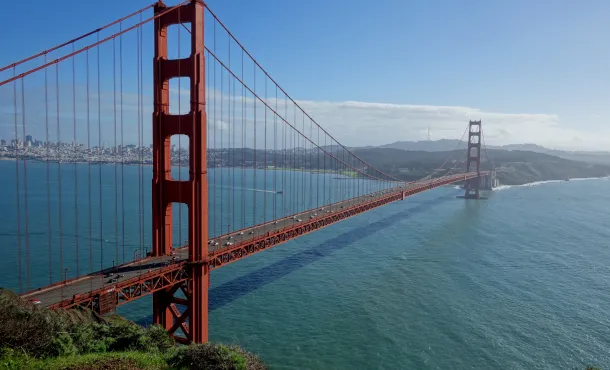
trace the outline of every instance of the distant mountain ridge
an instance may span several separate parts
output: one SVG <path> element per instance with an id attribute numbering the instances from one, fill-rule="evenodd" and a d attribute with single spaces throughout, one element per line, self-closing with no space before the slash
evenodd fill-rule
<path id="1" fill-rule="evenodd" d="M 500 146 L 487 146 L 488 149 L 495 149 L 513 151 L 526 151 L 550 155 L 566 159 L 583 162 L 599 164 L 610 164 L 610 152 L 590 151 L 568 151 L 549 149 L 536 144 L 527 143 L 525 144 L 512 144 Z M 404 150 L 409 151 L 426 151 L 430 152 L 445 151 L 451 151 L 456 149 L 457 147 L 464 148 L 466 144 L 454 139 L 442 139 L 434 141 L 399 141 L 389 144 L 382 145 L 377 148 L 387 148 Z"/>

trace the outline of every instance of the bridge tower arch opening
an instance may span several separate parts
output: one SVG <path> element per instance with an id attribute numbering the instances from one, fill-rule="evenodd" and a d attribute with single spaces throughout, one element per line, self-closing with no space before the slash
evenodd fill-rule
<path id="1" fill-rule="evenodd" d="M 162 256 L 172 254 L 172 203 L 182 203 L 188 207 L 188 270 L 189 278 L 186 283 L 175 285 L 153 293 L 153 322 L 164 327 L 179 341 L 202 343 L 208 341 L 208 298 L 209 276 L 208 253 L 208 185 L 207 181 L 205 87 L 204 31 L 204 3 L 199 0 L 193 0 L 187 4 L 177 6 L 176 11 L 166 11 L 170 8 L 160 1 L 155 6 L 155 15 L 161 14 L 155 21 L 153 72 L 154 76 L 153 149 L 152 212 L 153 234 L 152 256 Z M 170 139 L 172 135 L 184 135 L 188 137 L 189 147 L 189 178 L 181 182 L 171 177 L 171 150 Z M 170 25 L 190 24 L 191 49 L 188 58 L 168 59 L 168 43 L 167 30 Z M 170 112 L 169 81 L 172 77 L 189 79 L 190 93 L 190 112 Z"/>
<path id="2" fill-rule="evenodd" d="M 464 197 L 467 199 L 480 199 L 480 184 L 481 180 L 480 175 L 481 153 L 481 120 L 477 121 L 469 120 L 469 128 L 467 156 L 467 160 L 466 173 L 477 172 L 478 176 L 474 178 L 467 180 L 465 184 L 465 193 Z"/>

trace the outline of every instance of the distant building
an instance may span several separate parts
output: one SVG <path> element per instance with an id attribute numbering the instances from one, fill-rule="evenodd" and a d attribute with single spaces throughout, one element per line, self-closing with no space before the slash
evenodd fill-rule
<path id="1" fill-rule="evenodd" d="M 31 146 L 32 142 L 33 144 L 33 139 L 31 135 L 27 135 L 25 141 L 27 146 Z"/>
<path id="2" fill-rule="evenodd" d="M 6 140 L 2 139 L 0 139 L 0 146 L 6 146 L 7 144 Z"/>

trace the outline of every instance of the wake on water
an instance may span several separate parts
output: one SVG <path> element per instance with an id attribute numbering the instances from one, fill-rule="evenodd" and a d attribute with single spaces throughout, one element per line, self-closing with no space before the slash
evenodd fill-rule
<path id="1" fill-rule="evenodd" d="M 512 188 L 527 187 L 533 187 L 545 184 L 566 182 L 566 180 L 548 180 L 544 181 L 538 181 L 530 183 L 519 185 L 501 185 L 493 189 L 493 191 L 498 191 Z M 578 181 L 593 180 L 597 180 L 610 179 L 610 175 L 606 177 L 602 177 L 580 178 L 572 178 L 568 181 Z"/>
<path id="2" fill-rule="evenodd" d="M 566 180 L 546 180 L 544 181 L 539 181 L 518 185 L 501 185 L 492 189 L 492 191 L 499 191 L 512 188 L 529 187 L 533 187 L 546 184 L 553 183 L 557 183 L 566 182 Z M 610 175 L 606 177 L 602 177 L 580 178 L 572 178 L 568 181 L 576 181 L 595 180 L 599 180 L 610 179 Z M 455 186 L 454 189 L 463 189 L 459 186 Z"/>
<path id="3" fill-rule="evenodd" d="M 281 190 L 274 191 L 274 190 L 259 189 L 253 188 L 245 188 L 230 186 L 225 186 L 209 184 L 209 187 L 214 187 L 230 189 L 257 192 L 272 193 L 274 194 L 280 192 Z"/>

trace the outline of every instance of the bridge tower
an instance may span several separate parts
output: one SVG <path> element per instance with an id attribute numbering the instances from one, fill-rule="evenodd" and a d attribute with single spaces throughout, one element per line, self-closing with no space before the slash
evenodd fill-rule
<path id="1" fill-rule="evenodd" d="M 481 148 L 481 120 L 475 121 L 469 120 L 469 135 L 468 139 L 467 162 L 466 172 L 477 172 L 478 177 L 467 180 L 465 184 L 465 199 L 480 199 L 480 184 L 481 180 L 480 176 Z"/>
<path id="2" fill-rule="evenodd" d="M 175 11 L 166 12 L 154 21 L 154 55 L 153 69 L 154 77 L 153 146 L 152 215 L 153 231 L 152 256 L 170 255 L 172 248 L 172 203 L 182 203 L 188 206 L 188 260 L 189 276 L 186 284 L 173 286 L 153 294 L 153 321 L 175 335 L 176 341 L 202 343 L 208 341 L 208 288 L 209 284 L 208 247 L 208 194 L 206 148 L 205 75 L 204 42 L 204 3 L 200 0 L 192 0 Z M 189 140 L 189 178 L 183 182 L 171 178 L 170 139 L 171 135 L 186 135 Z M 190 24 L 191 36 L 191 54 L 187 58 L 168 60 L 167 30 L 169 25 Z M 190 111 L 185 114 L 169 114 L 169 79 L 185 77 L 190 79 Z M 160 0 L 155 6 L 155 15 L 170 9 Z M 187 299 L 175 296 L 178 291 L 182 291 Z M 184 337 L 176 336 L 178 330 L 183 331 Z M 177 305 L 186 306 L 178 309 Z"/>

